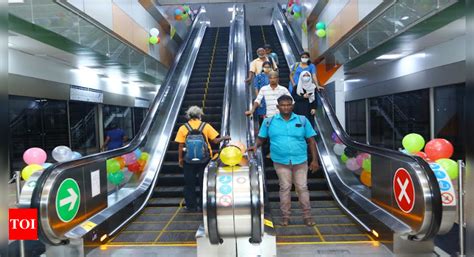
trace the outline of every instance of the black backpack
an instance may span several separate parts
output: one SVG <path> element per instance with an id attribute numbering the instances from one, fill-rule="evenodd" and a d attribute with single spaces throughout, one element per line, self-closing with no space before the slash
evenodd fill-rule
<path id="1" fill-rule="evenodd" d="M 198 164 L 207 163 L 210 159 L 210 154 L 207 141 L 205 137 L 202 132 L 206 124 L 205 122 L 201 122 L 201 123 L 197 130 L 192 128 L 189 123 L 186 123 L 185 126 L 188 130 L 188 134 L 185 141 L 186 151 L 184 159 L 186 163 L 194 164 Z"/>

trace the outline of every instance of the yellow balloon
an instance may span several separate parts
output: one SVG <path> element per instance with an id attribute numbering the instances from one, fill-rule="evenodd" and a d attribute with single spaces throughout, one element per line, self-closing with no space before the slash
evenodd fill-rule
<path id="1" fill-rule="evenodd" d="M 220 153 L 220 158 L 223 163 L 230 166 L 234 166 L 240 163 L 241 160 L 243 155 L 242 154 L 241 150 L 238 147 L 234 146 L 228 146 L 224 148 L 223 148 L 221 152 Z"/>
<path id="2" fill-rule="evenodd" d="M 35 164 L 30 164 L 23 169 L 21 173 L 21 176 L 25 181 L 29 179 L 31 175 L 35 172 L 43 170 L 43 167 L 41 165 Z"/>

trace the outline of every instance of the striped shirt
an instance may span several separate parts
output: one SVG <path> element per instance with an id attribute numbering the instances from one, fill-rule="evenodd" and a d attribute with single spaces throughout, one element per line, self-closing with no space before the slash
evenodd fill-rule
<path id="1" fill-rule="evenodd" d="M 264 97 L 265 98 L 266 106 L 266 117 L 271 117 L 280 112 L 277 108 L 277 100 L 280 96 L 285 95 L 291 96 L 287 88 L 284 87 L 279 85 L 274 89 L 272 89 L 270 85 L 266 85 L 260 89 L 259 93 L 256 99 L 255 100 L 259 105 Z"/>

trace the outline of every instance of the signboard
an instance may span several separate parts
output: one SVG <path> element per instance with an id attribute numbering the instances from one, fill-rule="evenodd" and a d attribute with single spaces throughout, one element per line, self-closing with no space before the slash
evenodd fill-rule
<path id="1" fill-rule="evenodd" d="M 394 196 L 397 204 L 400 209 L 401 210 L 406 213 L 410 213 L 413 209 L 415 202 L 415 191 L 413 181 L 410 175 L 407 170 L 403 168 L 399 168 L 395 173 L 393 180 L 393 184 Z"/>
<path id="2" fill-rule="evenodd" d="M 71 85 L 70 90 L 70 100 L 98 103 L 103 103 L 103 92 L 99 90 L 83 87 L 75 86 Z"/>
<path id="3" fill-rule="evenodd" d="M 440 188 L 441 194 L 441 198 L 443 206 L 456 206 L 456 197 L 453 185 L 446 171 L 437 163 L 429 163 L 430 167 L 433 171 L 438 182 Z"/>
<path id="4" fill-rule="evenodd" d="M 60 185 L 57 191 L 56 200 L 56 212 L 60 220 L 67 223 L 73 219 L 77 215 L 80 205 L 80 191 L 78 183 L 72 178 L 66 178 Z"/>

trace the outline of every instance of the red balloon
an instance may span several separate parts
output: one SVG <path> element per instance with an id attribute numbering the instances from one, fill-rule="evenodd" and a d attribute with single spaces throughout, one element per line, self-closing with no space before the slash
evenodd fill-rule
<path id="1" fill-rule="evenodd" d="M 454 149 L 452 145 L 448 140 L 439 138 L 437 138 L 432 140 L 427 143 L 424 150 L 430 160 L 435 161 L 442 158 L 447 158 L 449 159 L 452 155 L 454 151 Z"/>
<path id="2" fill-rule="evenodd" d="M 138 162 L 134 162 L 134 163 L 128 165 L 128 170 L 131 172 L 139 172 L 140 170 L 140 164 Z"/>
<path id="3" fill-rule="evenodd" d="M 418 153 L 414 154 L 424 159 L 425 160 L 429 160 L 428 156 L 425 152 L 421 151 L 420 152 L 416 152 Z"/>

